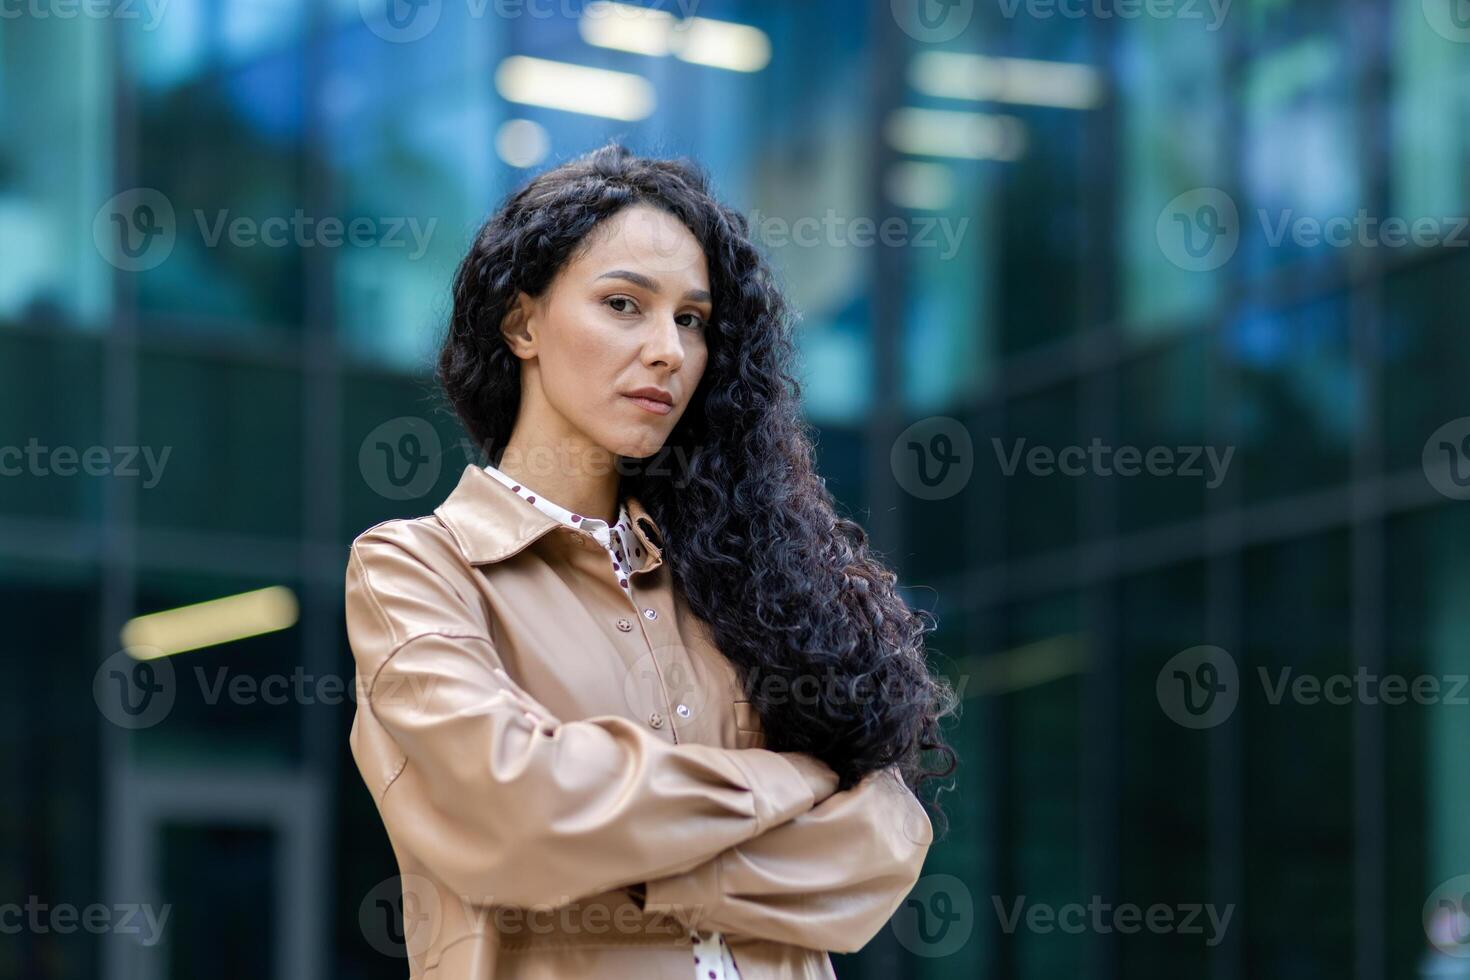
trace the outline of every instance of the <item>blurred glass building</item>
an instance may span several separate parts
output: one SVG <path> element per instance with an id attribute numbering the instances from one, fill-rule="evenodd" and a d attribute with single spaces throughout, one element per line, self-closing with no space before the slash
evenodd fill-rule
<path id="1" fill-rule="evenodd" d="M 1367 978 L 1467 975 L 1470 784 L 1459 750 L 1470 744 L 1470 511 L 1470 330 L 1470 7 L 1460 0 L 689 0 L 632 6 L 563 0 L 0 0 L 0 605 L 12 626 L 0 703 L 0 978 L 403 977 L 402 937 L 381 916 L 397 865 L 347 749 L 352 671 L 339 611 L 347 542 L 369 524 L 435 507 L 476 455 L 437 400 L 429 374 L 454 268 L 483 215 L 531 173 L 616 138 L 641 153 L 695 156 L 751 224 L 800 311 L 805 395 L 828 485 L 898 567 L 914 604 L 935 612 L 934 659 L 964 693 L 948 833 L 889 930 L 837 969 L 846 978 Z M 119 714 L 108 688 L 139 679 L 125 627 L 168 656 L 146 662 L 167 709 Z M 207 617 L 219 636 L 163 637 L 135 617 L 233 596 Z M 433 462 L 410 489 L 386 478 L 378 452 L 410 435 Z M 21 912 L 22 906 L 97 910 L 94 928 Z M 1436 694 L 1393 698 L 1391 679 L 1436 683 Z M 125 909 L 169 910 L 156 932 Z"/>

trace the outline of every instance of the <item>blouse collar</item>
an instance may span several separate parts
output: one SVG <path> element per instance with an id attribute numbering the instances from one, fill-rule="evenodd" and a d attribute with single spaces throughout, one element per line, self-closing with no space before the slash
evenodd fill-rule
<path id="1" fill-rule="evenodd" d="M 542 536 L 560 527 L 577 526 L 594 521 L 606 528 L 606 522 L 585 516 L 578 522 L 570 522 L 571 513 L 559 507 L 566 515 L 567 521 L 536 505 L 527 506 L 527 498 L 511 490 L 515 482 L 506 483 L 495 477 L 487 467 L 470 462 L 466 467 L 456 487 L 434 513 L 449 529 L 466 559 L 472 564 L 485 564 L 503 560 L 517 553 Z M 635 496 L 627 495 L 619 512 L 632 534 L 633 549 L 643 549 L 646 556 L 645 570 L 649 571 L 661 564 L 662 537 L 656 522 Z"/>

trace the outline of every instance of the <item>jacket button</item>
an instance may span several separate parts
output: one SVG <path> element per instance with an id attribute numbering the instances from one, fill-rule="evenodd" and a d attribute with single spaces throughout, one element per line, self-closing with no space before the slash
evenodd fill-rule
<path id="1" fill-rule="evenodd" d="M 691 709 L 686 705 L 682 703 L 676 706 L 675 711 L 680 717 L 686 719 L 690 717 L 692 713 Z"/>
<path id="2" fill-rule="evenodd" d="M 651 727 L 655 729 L 660 729 L 663 725 L 664 721 L 661 715 L 655 712 L 650 714 L 648 722 Z"/>
<path id="3" fill-rule="evenodd" d="M 656 619 L 658 615 L 658 611 L 650 607 L 643 610 L 643 614 L 647 619 L 651 621 Z"/>
<path id="4" fill-rule="evenodd" d="M 616 622 L 617 629 L 623 632 L 628 632 L 632 630 L 633 626 L 631 620 L 624 618 L 619 618 Z"/>

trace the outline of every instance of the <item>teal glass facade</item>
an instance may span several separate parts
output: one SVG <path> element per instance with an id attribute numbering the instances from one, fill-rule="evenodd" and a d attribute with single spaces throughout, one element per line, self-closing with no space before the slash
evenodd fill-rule
<path id="1" fill-rule="evenodd" d="M 532 172 L 616 138 L 644 154 L 695 156 L 751 225 L 799 311 L 804 395 L 827 484 L 898 569 L 912 602 L 936 613 L 933 658 L 965 695 L 951 734 L 961 760 L 921 888 L 863 953 L 833 959 L 847 978 L 1415 977 L 1465 962 L 1431 944 L 1424 913 L 1470 865 L 1470 784 L 1460 763 L 1470 710 L 1449 693 L 1470 670 L 1469 553 L 1461 467 L 1470 466 L 1470 340 L 1470 15 L 1461 0 L 1058 0 L 643 3 L 756 30 L 715 49 L 746 64 L 606 46 L 611 11 L 575 1 L 186 0 L 107 7 L 30 0 L 0 7 L 0 598 L 14 625 L 0 697 L 0 905 L 170 904 L 175 911 L 152 947 L 123 931 L 24 927 L 0 941 L 0 977 L 246 977 L 403 977 L 407 965 L 370 909 L 397 866 L 347 750 L 352 669 L 339 615 L 346 543 L 373 522 L 428 512 L 476 457 L 436 398 L 430 371 L 455 265 L 485 213 Z M 168 718 L 134 731 L 88 696 L 133 617 L 279 584 L 300 602 L 289 628 L 175 655 Z M 1170 658 L 1202 645 L 1223 649 L 1238 673 L 1229 716 L 1194 729 L 1169 714 Z M 602 70 L 630 119 L 534 104 L 506 70 L 527 58 Z M 1093 902 L 1231 911 L 1219 933 L 1087 923 L 1076 931 L 1025 916 L 1029 907 L 1064 914 Z M 1440 694 L 1397 705 L 1355 692 L 1342 704 L 1279 690 L 1285 676 L 1433 679 Z M 372 466 L 378 445 L 400 438 L 408 420 L 433 459 L 429 478 L 400 494 Z M 968 475 L 936 490 L 919 475 L 950 453 Z M 925 911 L 954 913 L 938 933 L 904 927 Z"/>

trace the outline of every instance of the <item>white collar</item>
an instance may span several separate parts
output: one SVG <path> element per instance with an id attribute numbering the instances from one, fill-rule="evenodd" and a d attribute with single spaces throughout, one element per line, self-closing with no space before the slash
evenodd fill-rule
<path id="1" fill-rule="evenodd" d="M 632 531 L 626 506 L 620 502 L 617 523 L 612 526 L 602 519 L 574 513 L 518 482 L 492 464 L 485 464 L 484 469 L 500 482 L 544 513 L 566 525 L 586 530 L 629 569 L 641 569 L 645 558 L 641 545 Z"/>

